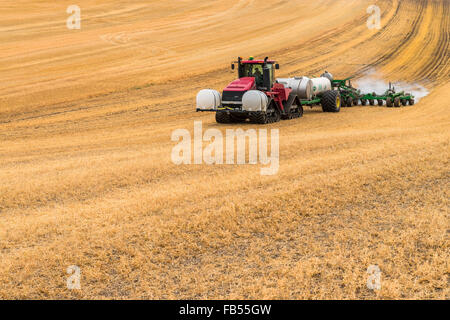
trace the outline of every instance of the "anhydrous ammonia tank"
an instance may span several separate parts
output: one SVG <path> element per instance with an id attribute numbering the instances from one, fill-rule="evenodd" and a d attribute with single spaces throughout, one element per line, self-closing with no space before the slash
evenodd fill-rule
<path id="1" fill-rule="evenodd" d="M 331 80 L 325 77 L 318 77 L 320 78 L 315 78 L 311 79 L 313 86 L 313 96 L 317 96 L 319 94 L 332 89 L 331 86 Z"/>
<path id="2" fill-rule="evenodd" d="M 246 111 L 266 111 L 267 109 L 268 102 L 268 98 L 266 94 L 265 93 L 258 90 L 249 90 L 243 95 L 242 102 L 242 109 Z"/>
<path id="3" fill-rule="evenodd" d="M 209 89 L 204 89 L 200 91 L 199 91 L 196 98 L 197 105 L 197 109 L 206 110 L 214 110 L 218 108 L 221 104 L 221 96 L 219 92 L 215 90 Z"/>
<path id="4" fill-rule="evenodd" d="M 292 89 L 294 94 L 295 94 L 301 99 L 305 99 L 309 100 L 312 98 L 313 92 L 313 84 L 311 80 L 307 77 L 295 77 L 293 78 L 279 78 L 278 77 L 277 82 L 284 85 L 284 86 Z"/>

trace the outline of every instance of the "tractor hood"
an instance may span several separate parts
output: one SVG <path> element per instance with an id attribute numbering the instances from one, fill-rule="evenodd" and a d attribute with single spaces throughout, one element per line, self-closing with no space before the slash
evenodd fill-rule
<path id="1" fill-rule="evenodd" d="M 242 92 L 250 90 L 255 88 L 255 78 L 253 77 L 245 77 L 232 81 L 225 89 L 224 87 L 224 91 L 235 91 Z"/>

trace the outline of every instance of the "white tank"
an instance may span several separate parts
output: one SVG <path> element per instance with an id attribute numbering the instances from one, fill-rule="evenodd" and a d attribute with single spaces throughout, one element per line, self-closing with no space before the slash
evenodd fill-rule
<path id="1" fill-rule="evenodd" d="M 291 88 L 293 93 L 297 95 L 300 99 L 306 99 L 310 100 L 312 98 L 313 90 L 313 84 L 311 80 L 307 77 L 295 77 L 293 78 L 279 78 L 278 77 L 277 82 L 282 84 L 286 87 Z"/>
<path id="2" fill-rule="evenodd" d="M 313 86 L 313 96 L 317 96 L 317 95 L 326 91 L 331 90 L 331 82 L 328 78 L 324 77 L 319 77 L 321 78 L 315 78 L 311 79 Z"/>
<path id="3" fill-rule="evenodd" d="M 266 111 L 267 109 L 268 102 L 268 98 L 266 94 L 260 91 L 256 90 L 249 90 L 243 95 L 242 102 L 242 109 L 245 111 Z"/>
<path id="4" fill-rule="evenodd" d="M 197 94 L 196 101 L 197 105 L 197 109 L 206 110 L 216 110 L 221 104 L 221 96 L 219 92 L 215 90 L 209 89 L 203 89 Z"/>

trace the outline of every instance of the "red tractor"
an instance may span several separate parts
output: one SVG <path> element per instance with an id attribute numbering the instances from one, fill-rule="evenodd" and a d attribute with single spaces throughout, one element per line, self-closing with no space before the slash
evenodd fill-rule
<path id="1" fill-rule="evenodd" d="M 291 119 L 301 117 L 303 113 L 303 105 L 322 105 L 323 112 L 340 112 L 340 96 L 338 91 L 332 89 L 332 76 L 327 72 L 319 78 L 311 79 L 307 77 L 281 78 L 275 80 L 275 69 L 279 69 L 279 65 L 274 61 L 267 58 L 263 60 L 256 60 L 251 57 L 247 60 L 239 59 L 230 66 L 234 69 L 237 62 L 238 73 L 238 79 L 231 82 L 223 91 L 222 96 L 218 91 L 210 89 L 201 90 L 197 96 L 197 111 L 211 111 L 216 112 L 216 122 L 221 123 L 246 122 L 248 120 L 254 123 L 263 124 L 277 122 L 281 119 Z"/>

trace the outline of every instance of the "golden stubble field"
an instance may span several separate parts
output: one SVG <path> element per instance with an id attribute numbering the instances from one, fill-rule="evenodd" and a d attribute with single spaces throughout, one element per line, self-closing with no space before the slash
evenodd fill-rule
<path id="1" fill-rule="evenodd" d="M 81 30 L 66 29 L 68 1 L 21 1 L 0 3 L 0 298 L 80 298 L 209 299 L 214 298 L 333 299 L 449 299 L 449 154 L 450 123 L 449 2 L 444 0 L 381 0 L 259 1 L 255 0 L 111 1 L 77 1 L 82 15 Z M 316 75 L 326 69 L 338 77 L 357 76 L 374 69 L 386 80 L 416 82 L 426 87 L 431 93 L 413 107 L 398 108 L 362 107 L 345 108 L 338 114 L 323 114 L 319 109 L 307 110 L 303 118 L 265 126 L 280 131 L 280 167 L 277 175 L 261 176 L 257 165 L 176 165 L 171 162 L 171 133 L 180 127 L 192 130 L 195 119 L 203 122 L 203 128 L 237 128 L 215 123 L 213 114 L 194 113 L 196 91 L 209 87 L 219 90 L 235 77 L 228 64 L 238 56 L 274 57 L 282 65 L 277 76 Z M 368 30 L 366 7 L 374 3 L 382 9 L 382 29 Z M 81 290 L 67 290 L 67 266 L 78 265 L 82 270 Z M 366 287 L 368 265 L 380 266 L 382 289 L 373 292 Z M 258 127 L 244 124 L 244 129 Z"/>

